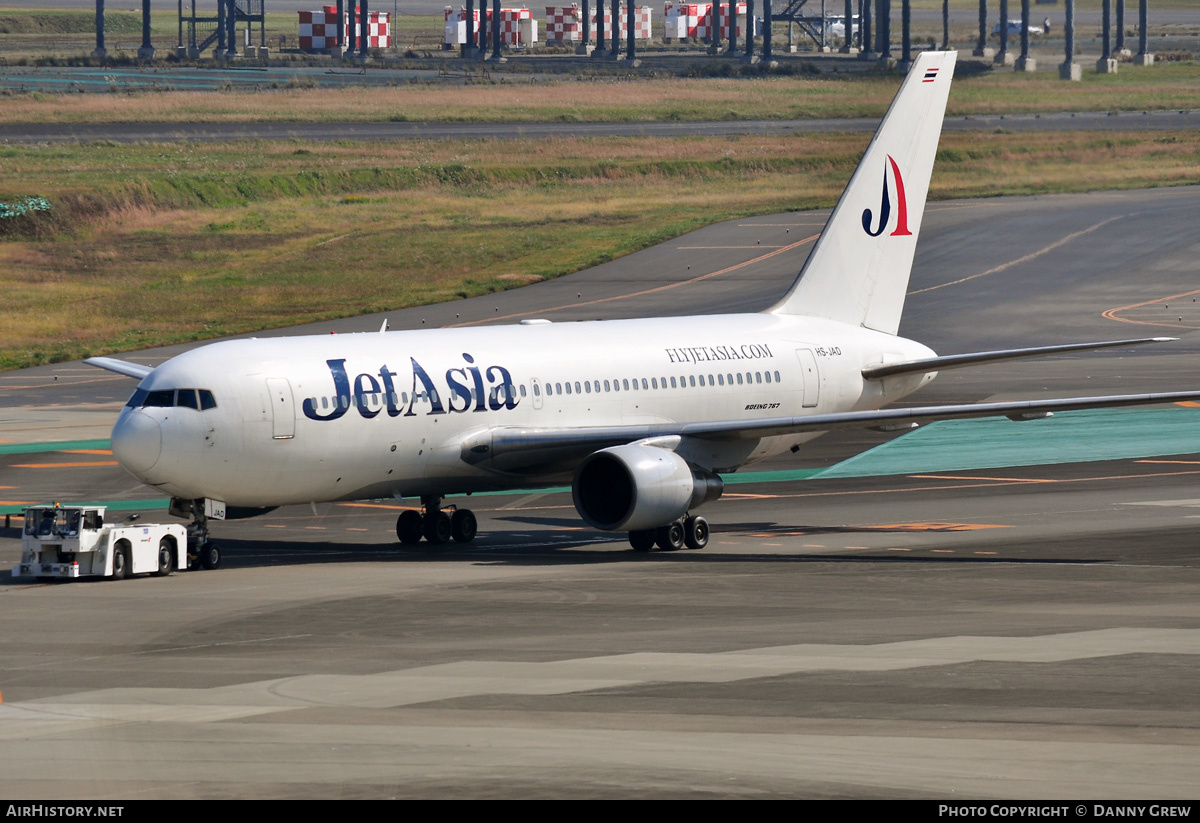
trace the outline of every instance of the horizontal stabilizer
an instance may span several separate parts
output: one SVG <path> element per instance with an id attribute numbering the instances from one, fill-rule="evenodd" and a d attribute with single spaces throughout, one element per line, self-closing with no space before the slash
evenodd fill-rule
<path id="1" fill-rule="evenodd" d="M 862 375 L 865 379 L 874 380 L 903 374 L 928 373 L 1018 359 L 1052 355 L 1069 352 L 1084 351 L 1174 341 L 1179 338 L 1165 337 L 1147 338 L 1014 349 L 952 355 L 918 360 L 868 366 L 862 369 Z"/>
<path id="2" fill-rule="evenodd" d="M 154 369 L 149 366 L 145 366 L 114 358 L 104 357 L 93 357 L 82 361 L 87 364 L 128 376 L 140 379 L 149 375 Z"/>

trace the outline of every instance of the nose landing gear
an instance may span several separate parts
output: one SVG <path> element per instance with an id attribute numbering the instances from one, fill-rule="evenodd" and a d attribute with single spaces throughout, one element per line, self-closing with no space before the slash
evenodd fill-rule
<path id="1" fill-rule="evenodd" d="M 401 543 L 407 545 L 415 545 L 423 538 L 432 545 L 442 545 L 452 540 L 457 543 L 469 543 L 475 538 L 477 531 L 477 519 L 469 509 L 459 509 L 455 505 L 444 511 L 441 506 L 442 500 L 441 496 L 426 496 L 421 498 L 423 511 L 408 510 L 401 513 L 397 519 L 396 528 L 397 536 Z"/>
<path id="2" fill-rule="evenodd" d="M 221 552 L 219 546 L 211 540 L 203 500 L 192 501 L 175 498 L 170 502 L 169 513 L 178 517 L 191 516 L 192 520 L 187 526 L 186 569 L 192 569 L 199 567 L 208 570 L 218 569 L 221 562 Z"/>

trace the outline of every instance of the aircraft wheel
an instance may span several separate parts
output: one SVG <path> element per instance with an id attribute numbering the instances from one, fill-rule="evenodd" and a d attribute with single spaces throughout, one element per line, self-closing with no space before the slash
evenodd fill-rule
<path id="1" fill-rule="evenodd" d="M 451 519 L 451 534 L 454 541 L 458 543 L 469 543 L 475 538 L 477 531 L 477 519 L 473 512 L 467 509 L 457 509 Z"/>
<path id="2" fill-rule="evenodd" d="M 214 570 L 219 567 L 221 560 L 221 555 L 219 547 L 214 543 L 209 542 L 200 550 L 200 563 L 203 569 L 208 570 Z"/>
<path id="3" fill-rule="evenodd" d="M 444 544 L 452 538 L 452 522 L 450 516 L 441 510 L 427 514 L 423 521 L 423 533 L 426 539 L 430 544 L 439 545 Z"/>
<path id="4" fill-rule="evenodd" d="M 120 580 L 125 578 L 128 572 L 130 559 L 129 554 L 129 544 L 123 540 L 116 545 L 113 557 L 113 567 L 112 580 Z"/>
<path id="5" fill-rule="evenodd" d="M 637 530 L 628 532 L 629 541 L 634 551 L 641 552 L 649 552 L 654 545 L 655 537 L 655 531 L 652 529 Z"/>
<path id="6" fill-rule="evenodd" d="M 396 533 L 400 542 L 405 545 L 414 545 L 420 542 L 422 535 L 422 518 L 419 512 L 412 510 L 406 510 L 399 515 L 396 525 Z"/>
<path id="7" fill-rule="evenodd" d="M 685 542 L 689 549 L 702 549 L 708 544 L 710 535 L 710 528 L 705 518 L 701 517 L 691 517 L 684 522 Z"/>
<path id="8" fill-rule="evenodd" d="M 158 567 L 156 573 L 157 576 L 168 576 L 174 572 L 174 555 L 173 548 L 169 540 L 165 537 L 160 540 L 160 544 L 158 550 Z"/>
<path id="9" fill-rule="evenodd" d="M 661 550 L 670 551 L 678 550 L 683 547 L 685 542 L 685 538 L 683 524 L 677 521 L 670 524 L 658 528 L 655 532 L 655 541 Z"/>

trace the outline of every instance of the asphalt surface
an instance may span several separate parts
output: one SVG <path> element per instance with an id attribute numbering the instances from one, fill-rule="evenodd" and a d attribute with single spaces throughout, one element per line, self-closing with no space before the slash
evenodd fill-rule
<path id="1" fill-rule="evenodd" d="M 750 134 L 871 133 L 879 126 L 878 118 L 824 118 L 820 119 L 625 123 L 513 123 L 343 122 L 321 123 L 279 122 L 221 123 L 0 124 L 0 143 L 16 144 L 107 141 L 129 143 L 218 142 L 241 140 L 373 141 L 448 139 L 505 139 L 554 137 L 659 136 L 717 136 Z M 1023 132 L 1076 130 L 1099 131 L 1191 130 L 1200 128 L 1200 110 L 1124 112 L 1082 112 L 1043 114 L 978 115 L 945 118 L 944 132 L 970 132 L 1002 129 Z"/>
<path id="2" fill-rule="evenodd" d="M 217 526 L 226 561 L 221 570 L 124 581 L 39 585 L 0 579 L 0 795 L 47 798 L 378 797 L 880 797 L 1163 800 L 1194 797 L 1200 766 L 1200 716 L 1193 697 L 1200 638 L 1199 454 L 1110 456 L 1143 423 L 1129 417 L 1089 431 L 1090 461 L 1032 465 L 1034 455 L 1013 454 L 1005 465 L 806 480 L 757 473 L 703 510 L 715 532 L 707 550 L 635 555 L 620 538 L 582 528 L 565 492 L 474 497 L 482 537 L 465 549 L 398 549 L 391 532 L 396 509 L 325 504 Z M 943 352 L 1175 333 L 1177 344 L 945 373 L 912 401 L 933 402 L 1196 388 L 1200 187 L 1149 191 L 933 203 L 927 213 L 902 332 Z M 786 290 L 825 215 L 788 213 L 722 224 L 568 278 L 479 299 L 389 314 L 394 329 L 540 317 L 560 320 L 757 310 Z M 135 381 L 70 363 L 0 375 L 0 430 L 11 447 L 34 441 L 101 438 Z M 112 500 L 159 520 L 145 490 L 111 464 L 111 457 L 77 442 L 74 452 L 0 453 L 0 495 L 17 499 Z M 754 472 L 825 468 L 879 443 L 882 455 L 902 441 L 870 432 L 826 436 L 791 458 L 753 467 Z M 948 467 L 979 455 L 978 429 L 969 429 L 935 455 Z M 318 325 L 308 331 L 378 329 L 379 315 Z M 0 531 L 0 569 L 17 560 L 17 531 Z M 176 348 L 128 355 L 137 362 L 158 363 Z"/>

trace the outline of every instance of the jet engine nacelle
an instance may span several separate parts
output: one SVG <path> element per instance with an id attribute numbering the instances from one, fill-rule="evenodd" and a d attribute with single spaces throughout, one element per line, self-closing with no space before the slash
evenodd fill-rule
<path id="1" fill-rule="evenodd" d="M 585 458 L 576 472 L 572 490 L 575 506 L 583 520 L 594 527 L 605 530 L 642 530 L 666 525 L 684 516 L 689 510 L 719 497 L 723 490 L 723 483 L 717 475 L 693 467 L 675 452 L 653 445 L 634 443 L 597 451 Z"/>

